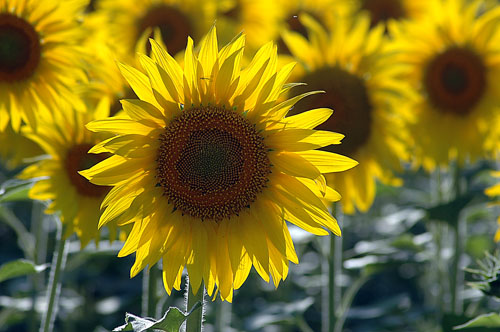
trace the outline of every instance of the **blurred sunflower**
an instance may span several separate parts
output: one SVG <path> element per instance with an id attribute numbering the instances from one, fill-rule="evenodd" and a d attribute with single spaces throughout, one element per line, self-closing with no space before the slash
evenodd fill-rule
<path id="1" fill-rule="evenodd" d="M 13 130 L 18 131 L 23 120 L 32 127 L 36 126 L 36 114 L 44 112 L 48 113 L 63 101 L 75 104 L 71 87 L 75 80 L 85 80 L 78 43 L 82 36 L 82 32 L 78 29 L 77 18 L 84 8 L 87 1 L 83 0 L 53 1 L 49 0 L 0 0 L 0 131 L 4 131 L 10 119 Z M 74 107 L 83 107 L 80 103 Z"/>
<path id="2" fill-rule="evenodd" d="M 91 130 L 117 135 L 93 147 L 92 152 L 108 152 L 114 155 L 88 170 L 80 172 L 94 184 L 114 186 L 104 203 L 106 209 L 100 220 L 100 226 L 114 219 L 120 225 L 133 223 L 133 228 L 119 256 L 136 253 L 136 260 L 131 270 L 131 277 L 163 258 L 163 280 L 166 291 L 170 294 L 172 288 L 179 289 L 183 270 L 187 267 L 191 285 L 196 294 L 203 279 L 209 295 L 213 295 L 216 285 L 222 299 L 232 301 L 233 290 L 243 285 L 253 265 L 263 279 L 269 282 L 271 273 L 275 286 L 288 275 L 288 261 L 298 262 L 285 219 L 314 234 L 327 235 L 325 228 L 340 236 L 340 228 L 319 197 L 333 202 L 341 197 L 326 184 L 322 173 L 347 170 L 357 163 L 343 155 L 313 150 L 330 144 L 339 144 L 343 136 L 332 132 L 311 130 L 332 115 L 329 109 L 316 109 L 293 117 L 285 117 L 289 109 L 300 99 L 318 92 L 309 92 L 281 103 L 275 101 L 290 85 L 284 85 L 294 65 L 290 63 L 277 72 L 277 51 L 271 42 L 264 45 L 245 69 L 239 69 L 244 47 L 244 36 L 240 35 L 219 51 L 215 26 L 201 43 L 199 54 L 194 54 L 192 38 L 188 38 L 183 68 L 152 39 L 152 59 L 142 54 L 140 60 L 146 74 L 126 65 L 120 65 L 123 74 L 141 100 L 123 100 L 122 104 L 130 120 L 112 118 L 92 122 L 86 126 Z"/>
<path id="3" fill-rule="evenodd" d="M 361 163 L 356 168 L 340 174 L 330 174 L 326 176 L 328 182 L 341 193 L 343 210 L 347 213 L 353 213 L 355 205 L 360 211 L 366 211 L 372 204 L 376 191 L 375 180 L 378 179 L 387 184 L 400 185 L 400 180 L 393 175 L 393 171 L 402 171 L 400 161 L 408 158 L 406 150 L 404 124 L 410 117 L 401 108 L 405 94 L 405 83 L 399 82 L 397 76 L 401 69 L 392 55 L 385 51 L 384 27 L 380 25 L 371 30 L 368 15 L 360 15 L 355 21 L 347 17 L 337 20 L 331 31 L 325 31 L 321 25 L 311 17 L 305 15 L 300 18 L 308 29 L 309 41 L 297 32 L 287 31 L 282 36 L 292 53 L 302 65 L 294 74 L 293 80 L 308 84 L 291 90 L 296 94 L 300 94 L 309 89 L 326 91 L 327 92 L 301 101 L 291 111 L 296 114 L 311 108 L 327 107 L 334 109 L 334 115 L 317 128 L 339 132 L 346 135 L 342 145 L 328 147 L 326 150 L 347 155 Z"/>
<path id="4" fill-rule="evenodd" d="M 488 196 L 493 197 L 500 197 L 500 183 L 488 188 L 485 192 Z M 495 242 L 499 242 L 500 240 L 500 215 L 497 220 L 498 225 L 499 225 L 494 237 Z M 496 177 L 500 177 L 500 172 L 493 172 L 492 175 Z M 498 201 L 497 204 L 499 204 Z"/>
<path id="5" fill-rule="evenodd" d="M 395 37 L 394 50 L 400 53 L 398 61 L 405 66 L 404 79 L 410 82 L 419 95 L 409 106 L 409 111 L 415 115 L 416 121 L 409 126 L 416 163 L 431 171 L 436 165 L 446 166 L 450 161 L 457 159 L 460 165 L 467 159 L 473 161 L 486 155 L 492 144 L 490 137 L 493 132 L 494 109 L 500 105 L 500 50 L 498 46 L 498 24 L 500 17 L 500 7 L 477 16 L 481 1 L 449 0 L 433 1 L 426 19 L 419 22 L 406 22 L 390 26 Z"/>
<path id="6" fill-rule="evenodd" d="M 148 37 L 153 37 L 153 30 L 158 29 L 161 34 L 162 42 L 170 53 L 174 55 L 184 50 L 187 37 L 191 36 L 196 40 L 200 39 L 214 22 L 216 13 L 216 0 L 201 1 L 193 0 L 146 0 L 142 1 L 128 0 L 117 1 L 113 0 L 99 0 L 97 6 L 96 15 L 101 15 L 107 19 L 107 23 L 102 28 L 107 33 L 107 37 L 113 46 L 117 59 L 133 64 L 137 51 L 144 53 L 149 52 Z"/>
<path id="7" fill-rule="evenodd" d="M 74 231 L 79 236 L 83 248 L 93 239 L 98 243 L 99 236 L 98 221 L 101 214 L 100 207 L 105 195 L 109 192 L 109 188 L 92 184 L 77 172 L 89 167 L 106 158 L 106 154 L 95 155 L 86 153 L 90 148 L 103 138 L 102 134 L 96 134 L 89 131 L 85 128 L 85 124 L 94 119 L 102 118 L 108 116 L 108 110 L 103 102 L 94 113 L 89 112 L 78 112 L 68 108 L 54 114 L 54 118 L 39 118 L 40 125 L 36 133 L 30 127 L 23 127 L 22 133 L 38 144 L 49 157 L 30 166 L 23 170 L 19 177 L 25 179 L 40 178 L 31 189 L 29 193 L 30 198 L 40 200 L 49 200 L 50 204 L 46 210 L 48 214 L 60 213 L 60 218 L 65 228 L 65 237 L 70 236 Z M 114 224 L 110 224 L 110 239 L 114 239 L 116 235 L 116 228 Z"/>
<path id="8" fill-rule="evenodd" d="M 403 20 L 408 19 L 412 20 L 422 18 L 426 12 L 427 9 L 432 1 L 399 0 L 355 0 L 354 8 L 355 7 L 354 13 L 367 12 L 370 17 L 370 25 L 373 27 L 380 23 L 386 23 L 390 20 Z"/>

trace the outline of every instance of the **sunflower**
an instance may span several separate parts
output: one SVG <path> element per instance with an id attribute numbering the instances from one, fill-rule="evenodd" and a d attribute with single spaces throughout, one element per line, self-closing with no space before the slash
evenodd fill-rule
<path id="1" fill-rule="evenodd" d="M 367 12 L 370 17 L 370 25 L 373 27 L 380 23 L 386 23 L 390 20 L 403 20 L 408 19 L 413 20 L 422 18 L 425 14 L 427 9 L 432 1 L 399 0 L 355 0 L 354 6 L 355 8 L 354 13 Z"/>
<path id="2" fill-rule="evenodd" d="M 0 0 L 0 132 L 5 129 L 10 120 L 14 130 L 18 131 L 23 120 L 31 126 L 36 126 L 36 114 L 49 112 L 63 102 L 73 103 L 75 107 L 82 107 L 81 103 L 77 106 L 71 87 L 75 80 L 85 80 L 78 43 L 81 39 L 82 33 L 78 28 L 77 17 L 83 10 L 87 1 L 81 0 L 56 1 L 46 0 Z"/>
<path id="3" fill-rule="evenodd" d="M 489 196 L 492 197 L 500 197 L 500 183 L 486 189 L 485 193 Z M 497 231 L 495 234 L 494 238 L 495 242 L 499 242 L 500 240 L 500 215 L 497 220 L 497 222 L 499 226 Z M 497 178 L 500 177 L 500 172 L 493 172 L 492 175 Z"/>
<path id="4" fill-rule="evenodd" d="M 322 90 L 327 92 L 301 101 L 295 106 L 292 112 L 297 114 L 311 108 L 329 107 L 335 111 L 333 116 L 317 128 L 343 133 L 346 137 L 342 145 L 326 147 L 325 150 L 348 155 L 360 163 L 358 167 L 340 174 L 327 174 L 327 180 L 343 197 L 342 203 L 345 213 L 354 213 L 355 207 L 364 212 L 371 206 L 375 196 L 376 178 L 387 184 L 396 185 L 400 184 L 400 180 L 393 175 L 394 171 L 401 171 L 400 161 L 408 158 L 405 145 L 404 123 L 411 118 L 400 108 L 405 92 L 404 83 L 398 82 L 397 76 L 401 69 L 394 61 L 394 57 L 385 50 L 384 27 L 380 25 L 371 30 L 368 15 L 360 15 L 355 21 L 347 17 L 337 20 L 331 31 L 325 31 L 322 26 L 311 17 L 306 15 L 300 18 L 308 29 L 309 41 L 300 34 L 292 31 L 286 31 L 283 35 L 284 40 L 294 56 L 298 59 L 301 65 L 295 72 L 292 80 L 307 83 L 291 91 L 298 95 L 307 89 Z"/>
<path id="5" fill-rule="evenodd" d="M 244 36 L 240 34 L 219 51 L 215 26 L 202 42 L 197 56 L 193 50 L 193 41 L 188 38 L 183 68 L 152 39 L 152 59 L 142 54 L 140 60 L 145 73 L 120 63 L 122 73 L 140 99 L 121 101 L 129 120 L 111 118 L 92 122 L 86 126 L 92 131 L 113 133 L 115 136 L 95 146 L 90 152 L 108 152 L 114 155 L 88 170 L 80 172 L 94 184 L 113 186 L 104 203 L 106 209 L 100 220 L 100 226 L 114 220 L 120 225 L 133 223 L 132 230 L 118 256 L 125 256 L 135 252 L 136 259 L 131 271 L 131 277 L 163 258 L 163 282 L 167 292 L 180 287 L 182 272 L 186 266 L 194 293 L 198 292 L 202 279 L 210 296 L 216 287 L 223 300 L 232 301 L 233 290 L 239 288 L 246 279 L 253 265 L 263 279 L 269 281 L 271 276 L 276 287 L 288 274 L 288 261 L 298 262 L 285 219 L 316 235 L 327 235 L 325 228 L 340 236 L 339 226 L 319 197 L 332 201 L 341 197 L 326 184 L 322 173 L 347 170 L 357 163 L 344 156 L 314 149 L 331 144 L 339 144 L 344 135 L 331 132 L 311 130 L 332 115 L 332 110 L 321 108 L 296 116 L 284 117 L 296 101 L 318 92 L 308 92 L 280 103 L 276 102 L 278 96 L 292 86 L 284 84 L 293 68 L 292 63 L 277 71 L 277 50 L 271 42 L 264 45 L 245 69 L 239 69 L 244 47 Z"/>
<path id="6" fill-rule="evenodd" d="M 495 109 L 500 105 L 500 51 L 498 47 L 500 8 L 489 10 L 478 16 L 481 1 L 450 0 L 433 1 L 426 19 L 419 22 L 407 22 L 391 25 L 395 39 L 393 48 L 400 53 L 398 61 L 406 67 L 402 77 L 411 83 L 418 95 L 408 106 L 416 121 L 409 126 L 410 133 L 414 140 L 413 145 L 416 164 L 430 171 L 437 165 L 446 166 L 451 160 L 457 160 L 460 165 L 467 159 L 473 161 L 489 154 L 492 143 L 490 138 L 495 128 L 492 124 Z"/>
<path id="7" fill-rule="evenodd" d="M 85 128 L 85 124 L 94 119 L 102 118 L 108 116 L 108 110 L 102 102 L 95 112 L 81 112 L 68 108 L 54 113 L 54 118 L 39 118 L 40 125 L 36 133 L 30 127 L 23 127 L 22 133 L 39 145 L 49 157 L 27 167 L 18 177 L 25 179 L 40 178 L 29 192 L 29 197 L 33 199 L 51 201 L 45 213 L 60 213 L 60 218 L 65 228 L 65 237 L 70 236 L 74 231 L 79 236 L 83 248 L 93 239 L 98 243 L 99 236 L 98 221 L 101 214 L 100 206 L 109 188 L 92 184 L 77 172 L 93 165 L 107 157 L 106 153 L 98 155 L 86 153 L 90 148 L 104 137 L 100 134 L 92 133 Z M 116 225 L 110 224 L 110 239 L 114 239 L 116 232 Z"/>
<path id="8" fill-rule="evenodd" d="M 215 20 L 216 0 L 199 1 L 195 0 L 146 0 L 142 1 L 128 0 L 119 1 L 111 0 L 99 0 L 95 15 L 101 15 L 107 19 L 107 23 L 100 28 L 105 31 L 110 42 L 114 47 L 117 59 L 124 62 L 135 63 L 136 51 L 149 52 L 148 37 L 152 37 L 155 29 L 158 29 L 161 34 L 161 41 L 171 54 L 176 54 L 184 50 L 186 40 L 189 35 L 196 40 L 202 37 Z"/>

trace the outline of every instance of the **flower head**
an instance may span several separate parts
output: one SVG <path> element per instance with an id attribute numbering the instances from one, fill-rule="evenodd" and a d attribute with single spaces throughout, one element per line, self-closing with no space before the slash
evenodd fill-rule
<path id="1" fill-rule="evenodd" d="M 39 145 L 49 157 L 25 168 L 19 176 L 25 179 L 37 178 L 38 180 L 30 190 L 29 194 L 30 198 L 40 200 L 49 200 L 49 205 L 45 213 L 54 214 L 59 214 L 65 230 L 64 237 L 76 233 L 80 239 L 83 248 L 93 239 L 98 242 L 99 237 L 98 222 L 101 214 L 100 206 L 110 188 L 92 184 L 77 172 L 89 167 L 106 158 L 106 154 L 89 154 L 88 150 L 95 144 L 104 138 L 102 134 L 92 133 L 85 128 L 85 124 L 94 119 L 104 118 L 108 115 L 107 103 L 102 103 L 95 112 L 86 112 L 76 111 L 69 107 L 57 110 L 52 117 L 44 117 L 39 119 L 40 125 L 37 131 L 29 127 L 22 127 L 22 134 Z M 110 240 L 116 236 L 116 225 L 110 223 L 110 233 Z"/>
<path id="2" fill-rule="evenodd" d="M 111 157 L 81 173 L 94 183 L 113 187 L 105 200 L 106 209 L 100 220 L 100 226 L 116 219 L 119 225 L 133 224 L 133 229 L 118 256 L 125 256 L 135 252 L 136 260 L 131 270 L 131 276 L 163 259 L 163 282 L 167 292 L 180 287 L 182 272 L 186 266 L 194 292 L 198 290 L 203 279 L 209 294 L 213 294 L 216 285 L 222 298 L 231 302 L 234 289 L 239 288 L 246 279 L 253 265 L 262 278 L 269 282 L 271 275 L 276 286 L 288 275 L 288 261 L 298 262 L 286 221 L 293 223 L 314 234 L 327 235 L 327 229 L 340 236 L 340 229 L 320 198 L 332 201 L 340 199 L 339 195 L 326 185 L 322 173 L 341 171 L 354 167 L 356 162 L 344 156 L 314 149 L 332 144 L 339 144 L 344 135 L 311 129 L 331 116 L 332 110 L 316 109 L 300 115 L 287 117 L 288 110 L 299 100 L 316 92 L 307 92 L 295 98 L 278 103 L 278 96 L 294 85 L 285 84 L 294 64 L 288 64 L 278 71 L 276 47 L 271 43 L 264 45 L 246 68 L 241 69 L 240 62 L 244 48 L 244 35 L 239 35 L 219 50 L 214 26 L 201 43 L 198 55 L 193 50 L 193 41 L 188 37 L 183 69 L 156 41 L 151 40 L 152 58 L 141 55 L 140 60 L 145 73 L 126 65 L 120 65 L 123 74 L 140 100 L 122 100 L 123 107 L 130 119 L 111 118 L 92 122 L 87 126 L 92 131 L 112 132 L 115 136 L 95 146 L 91 151 L 113 153 Z"/>
<path id="3" fill-rule="evenodd" d="M 295 72 L 293 80 L 308 83 L 290 91 L 299 94 L 307 89 L 324 90 L 325 94 L 318 94 L 298 102 L 292 113 L 299 113 L 312 108 L 328 107 L 334 110 L 334 116 L 319 125 L 318 129 L 335 131 L 346 135 L 341 145 L 332 145 L 323 149 L 349 156 L 360 162 L 359 166 L 347 172 L 326 175 L 327 181 L 341 193 L 343 209 L 346 213 L 354 213 L 355 207 L 365 212 L 371 205 L 375 197 L 376 179 L 380 180 L 387 184 L 397 184 L 401 183 L 394 175 L 395 171 L 402 170 L 400 161 L 408 158 L 404 125 L 410 119 L 406 110 L 401 108 L 406 96 L 404 83 L 398 82 L 398 74 L 402 69 L 394 60 L 394 56 L 387 52 L 383 25 L 370 29 L 369 17 L 361 14 L 355 21 L 347 17 L 338 19 L 332 29 L 326 30 L 312 17 L 305 15 L 300 18 L 308 31 L 308 40 L 297 32 L 287 31 L 283 34 L 284 40 L 301 65 Z"/>
<path id="4" fill-rule="evenodd" d="M 10 120 L 13 130 L 18 131 L 23 120 L 32 127 L 36 126 L 37 115 L 44 113 L 49 114 L 62 103 L 70 103 L 77 107 L 83 107 L 74 96 L 71 87 L 77 79 L 85 79 L 82 67 L 82 61 L 78 44 L 84 34 L 78 28 L 76 17 L 83 11 L 86 1 L 80 0 L 57 1 L 43 0 L 0 0 L 0 131 L 4 131 Z"/>
<path id="5" fill-rule="evenodd" d="M 392 25 L 391 32 L 394 36 L 393 50 L 399 53 L 397 61 L 406 67 L 401 76 L 411 84 L 417 95 L 408 106 L 411 113 L 415 115 L 415 121 L 410 124 L 409 131 L 414 140 L 412 144 L 416 163 L 431 171 L 437 165 L 445 166 L 451 161 L 457 160 L 460 165 L 466 160 L 473 161 L 490 154 L 497 142 L 492 138 L 498 126 L 494 125 L 494 111 L 500 103 L 500 96 L 498 92 L 500 63 L 496 60 L 500 54 L 498 47 L 500 8 L 493 9 L 480 14 L 480 1 L 449 0 L 432 2 L 427 16 L 418 22 L 404 22 Z"/>

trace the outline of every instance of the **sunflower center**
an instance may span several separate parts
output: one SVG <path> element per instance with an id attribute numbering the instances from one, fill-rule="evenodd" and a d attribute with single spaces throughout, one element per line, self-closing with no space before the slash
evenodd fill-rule
<path id="1" fill-rule="evenodd" d="M 292 110 L 289 114 L 296 114 L 310 109 L 327 107 L 334 109 L 334 114 L 326 121 L 317 127 L 316 129 L 332 131 L 342 133 L 345 137 L 340 145 L 332 145 L 325 148 L 326 150 L 347 155 L 351 155 L 367 142 L 370 136 L 372 119 L 372 107 L 365 82 L 357 76 L 337 67 L 325 67 L 308 74 L 298 81 L 308 84 L 305 86 L 300 86 L 296 88 L 297 95 L 312 90 L 323 90 L 327 93 L 318 94 L 302 99 Z"/>
<path id="2" fill-rule="evenodd" d="M 361 8 L 368 11 L 370 13 L 371 21 L 371 27 L 375 26 L 381 22 L 385 22 L 390 19 L 398 19 L 405 18 L 406 14 L 402 4 L 401 0 L 364 0 Z"/>
<path id="3" fill-rule="evenodd" d="M 166 5 L 160 5 L 152 8 L 138 21 L 138 38 L 142 36 L 145 31 L 149 28 L 155 29 L 157 28 L 160 30 L 163 43 L 165 44 L 170 54 L 175 54 L 184 49 L 186 41 L 192 30 L 191 25 L 187 17 L 180 11 L 174 7 Z M 151 47 L 148 40 L 146 47 L 147 52 L 150 53 Z M 150 38 L 154 37 L 152 32 Z"/>
<path id="4" fill-rule="evenodd" d="M 23 80 L 31 76 L 34 72 L 40 60 L 41 50 L 39 37 L 33 26 L 23 19 L 10 14 L 0 14 L 0 81 L 5 81 L 10 82 Z"/>
<path id="5" fill-rule="evenodd" d="M 169 202 L 184 214 L 201 219 L 212 219 L 217 221 L 237 215 L 254 201 L 265 185 L 271 170 L 264 139 L 244 117 L 232 111 L 216 107 L 201 107 L 185 111 L 171 122 L 160 136 L 160 146 L 157 159 L 157 175 L 158 185 L 162 187 Z"/>
<path id="6" fill-rule="evenodd" d="M 90 144 L 82 144 L 80 145 L 76 145 L 69 149 L 66 156 L 65 163 L 66 170 L 70 180 L 78 192 L 80 194 L 84 196 L 99 197 L 103 196 L 109 189 L 109 187 L 95 185 L 91 183 L 85 178 L 78 173 L 78 171 L 84 170 L 89 168 L 108 157 L 108 155 L 104 153 L 98 154 L 87 154 L 88 150 L 94 145 Z"/>
<path id="7" fill-rule="evenodd" d="M 474 107 L 484 94 L 486 86 L 486 69 L 484 64 L 480 57 L 473 52 L 465 48 L 454 47 L 448 49 L 431 60 L 427 67 L 424 79 L 424 86 L 431 102 L 441 111 L 454 113 L 460 115 L 467 115 Z"/>

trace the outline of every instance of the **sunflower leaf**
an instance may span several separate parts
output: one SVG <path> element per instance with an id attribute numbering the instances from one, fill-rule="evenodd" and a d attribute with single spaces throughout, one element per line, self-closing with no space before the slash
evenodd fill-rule
<path id="1" fill-rule="evenodd" d="M 461 325 L 456 326 L 452 329 L 454 330 L 458 330 L 472 328 L 476 327 L 487 328 L 493 328 L 500 327 L 500 315 L 497 313 L 489 313 L 487 314 L 479 315 L 479 316 Z"/>
<path id="2" fill-rule="evenodd" d="M 178 332 L 182 324 L 187 318 L 190 315 L 196 310 L 201 307 L 201 302 L 197 302 L 188 313 L 184 313 L 176 307 L 170 307 L 165 314 L 160 320 L 156 321 L 148 317 L 144 318 L 126 312 L 125 324 L 114 329 L 113 332 L 129 331 L 140 332 L 152 331 L 157 330 L 169 332 Z"/>
<path id="3" fill-rule="evenodd" d="M 26 275 L 38 273 L 44 271 L 48 266 L 48 264 L 40 265 L 36 265 L 30 261 L 24 259 L 21 259 L 9 262 L 8 262 L 0 266 L 0 282 L 13 278 Z"/>
<path id="4" fill-rule="evenodd" d="M 25 200 L 29 200 L 28 193 L 34 182 L 33 179 L 28 180 L 12 179 L 4 182 L 0 187 L 0 202 L 17 201 Z"/>

